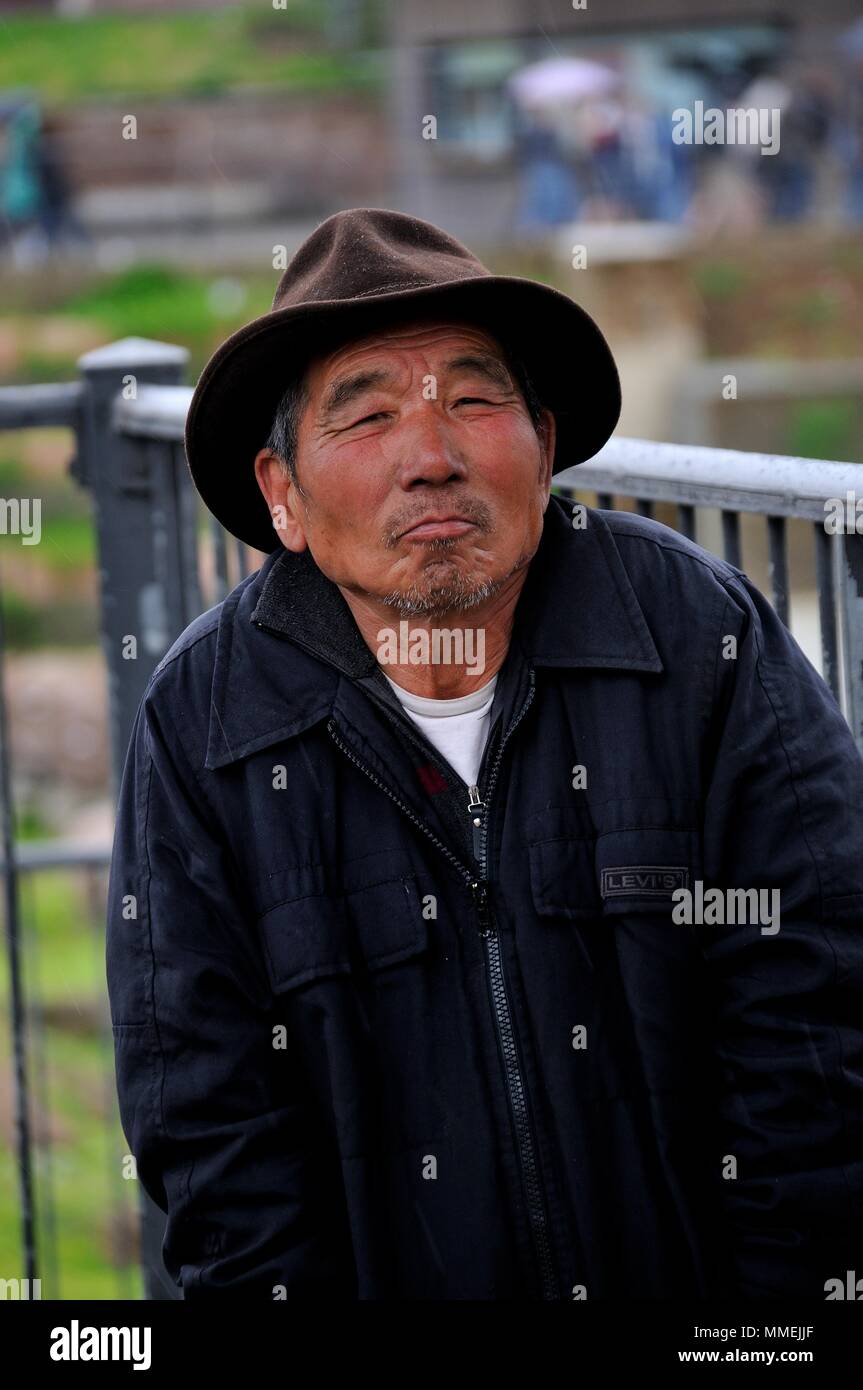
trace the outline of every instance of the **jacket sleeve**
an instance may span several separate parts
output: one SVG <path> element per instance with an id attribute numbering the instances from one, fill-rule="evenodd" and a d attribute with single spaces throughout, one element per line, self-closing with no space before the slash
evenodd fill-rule
<path id="1" fill-rule="evenodd" d="M 712 988 L 715 1053 L 719 1083 L 720 1199 L 730 1242 L 735 1294 L 744 1297 L 801 1296 L 825 1299 L 825 1283 L 861 1266 L 863 1255 L 863 760 L 831 692 L 759 590 L 739 571 L 725 585 L 726 599 L 719 624 L 714 732 L 703 823 L 704 887 L 759 889 L 762 911 L 759 923 L 697 926 Z"/>
<path id="2" fill-rule="evenodd" d="M 238 883 L 239 872 L 207 806 L 181 743 L 155 714 L 151 681 L 137 714 L 122 778 L 108 888 L 106 958 L 120 1116 L 142 1186 L 168 1216 L 162 1254 L 168 1271 L 188 1299 L 226 1293 L 269 1298 L 356 1298 L 356 1279 L 338 1165 L 327 1148 L 290 1048 L 273 1046 L 280 1011 L 266 979 L 252 911 Z"/>

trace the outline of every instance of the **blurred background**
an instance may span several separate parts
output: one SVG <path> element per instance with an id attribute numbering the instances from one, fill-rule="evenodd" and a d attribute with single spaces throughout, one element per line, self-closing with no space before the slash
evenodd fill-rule
<path id="1" fill-rule="evenodd" d="M 0 1 L 0 381 L 5 388 L 77 383 L 107 345 L 135 337 L 188 350 L 180 375 L 191 385 L 213 349 L 239 325 L 268 309 L 285 260 L 321 220 L 341 207 L 384 206 L 418 214 L 460 237 L 495 271 L 541 279 L 572 295 L 595 316 L 612 344 L 623 378 L 622 436 L 844 462 L 863 458 L 863 19 L 854 0 L 610 0 L 583 6 L 570 0 L 333 0 L 238 3 L 141 0 Z M 114 814 L 104 620 L 106 586 L 90 485 L 64 411 L 33 406 L 26 427 L 0 431 L 0 591 L 5 709 L 0 726 L 8 835 L 28 860 L 5 916 L 16 920 L 16 942 L 3 955 L 0 1010 L 0 1279 L 24 1278 L 28 1243 L 45 1298 L 141 1298 L 137 1187 L 117 1117 L 104 973 L 104 882 Z M 757 143 L 676 143 L 677 112 L 735 108 L 781 113 L 779 151 L 764 154 Z M 822 670 L 811 522 L 788 523 L 789 556 L 796 579 L 790 625 L 814 664 Z M 38 545 L 15 532 L 6 498 L 41 499 Z M 742 563 L 766 589 L 769 558 L 759 531 L 744 524 Z M 717 521 L 704 517 L 698 539 L 712 547 Z M 20 951 L 21 999 L 9 964 Z"/>

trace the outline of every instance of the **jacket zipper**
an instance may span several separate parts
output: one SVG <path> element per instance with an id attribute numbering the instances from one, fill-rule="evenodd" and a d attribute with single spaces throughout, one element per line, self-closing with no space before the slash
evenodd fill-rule
<path id="1" fill-rule="evenodd" d="M 469 809 L 473 830 L 473 841 L 481 871 L 478 879 L 433 831 L 337 736 L 335 720 L 328 720 L 327 729 L 336 744 L 355 765 L 397 805 L 410 821 L 426 834 L 456 868 L 467 883 L 473 897 L 479 934 L 483 941 L 494 1014 L 504 1062 L 504 1072 L 515 1128 L 524 1181 L 529 1220 L 538 1259 L 544 1300 L 555 1300 L 559 1297 L 550 1245 L 547 1220 L 530 1117 L 526 1101 L 526 1088 L 519 1064 L 515 1033 L 507 995 L 499 939 L 489 899 L 486 865 L 488 819 L 486 815 L 506 744 L 532 702 L 536 685 L 532 668 L 528 696 L 500 743 L 489 778 L 485 804 L 481 800 L 478 787 L 470 788 Z"/>
<path id="2" fill-rule="evenodd" d="M 526 1089 L 519 1065 L 515 1034 L 507 996 L 499 938 L 488 899 L 487 859 L 488 811 L 506 744 L 532 702 L 535 688 L 534 672 L 531 667 L 528 697 L 500 743 L 488 780 L 485 803 L 481 797 L 478 786 L 470 787 L 468 808 L 473 834 L 474 851 L 480 864 L 478 920 L 484 947 L 510 1102 L 514 1118 L 522 1164 L 529 1217 L 539 1261 L 544 1299 L 553 1300 L 559 1297 L 550 1246 L 546 1213 L 526 1097 Z"/>

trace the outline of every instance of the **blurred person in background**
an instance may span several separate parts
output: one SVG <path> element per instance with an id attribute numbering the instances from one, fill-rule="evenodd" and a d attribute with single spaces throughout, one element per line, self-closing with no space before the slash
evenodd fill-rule
<path id="1" fill-rule="evenodd" d="M 580 201 L 579 192 L 573 167 L 565 156 L 561 141 L 553 122 L 544 112 L 523 112 L 516 128 L 515 151 L 518 167 L 519 203 L 515 224 L 516 233 L 529 235 L 574 220 L 578 213 Z"/>
<path id="2" fill-rule="evenodd" d="M 91 238 L 74 209 L 72 184 L 67 171 L 60 142 L 60 124 L 56 116 L 43 116 L 40 136 L 36 148 L 36 166 L 39 188 L 38 222 L 46 240 L 49 254 L 60 254 L 71 242 L 86 251 L 90 248 Z"/>
<path id="3" fill-rule="evenodd" d="M 39 111 L 34 102 L 16 106 L 7 116 L 5 145 L 0 173 L 0 215 L 4 226 L 5 242 L 17 262 L 26 258 L 26 235 L 38 224 L 41 198 L 41 189 L 38 156 Z"/>
<path id="4" fill-rule="evenodd" d="M 847 215 L 853 222 L 863 222 L 863 18 L 845 36 L 842 48 L 842 98 L 837 104 L 837 128 L 836 147 L 846 173 L 846 186 L 845 209 Z"/>
<path id="5" fill-rule="evenodd" d="M 15 263 L 21 265 L 41 262 L 63 253 L 71 242 L 86 250 L 91 246 L 90 237 L 74 211 L 71 184 L 65 168 L 59 142 L 59 119 L 53 115 L 43 115 L 34 101 L 15 108 L 9 116 L 0 171 L 0 211 L 5 231 L 5 241 Z"/>

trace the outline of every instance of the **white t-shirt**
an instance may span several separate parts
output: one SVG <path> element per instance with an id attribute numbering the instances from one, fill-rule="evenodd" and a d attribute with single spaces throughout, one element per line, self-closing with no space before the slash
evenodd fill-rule
<path id="1" fill-rule="evenodd" d="M 419 696 L 405 689 L 386 677 L 406 712 L 462 778 L 470 788 L 476 784 L 490 725 L 490 714 L 497 678 L 496 673 L 490 681 L 471 694 L 450 699 L 436 699 Z"/>

